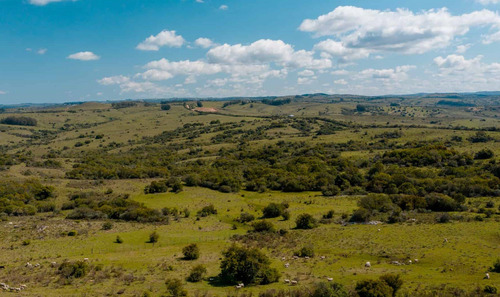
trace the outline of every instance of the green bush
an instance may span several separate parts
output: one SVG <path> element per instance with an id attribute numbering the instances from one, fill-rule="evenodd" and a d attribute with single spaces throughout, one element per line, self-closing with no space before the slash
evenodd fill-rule
<path id="1" fill-rule="evenodd" d="M 308 245 L 303 247 L 302 248 L 294 253 L 295 256 L 302 257 L 314 257 L 315 253 L 314 252 L 314 248 L 312 245 Z"/>
<path id="2" fill-rule="evenodd" d="M 78 232 L 76 230 L 72 230 L 68 232 L 67 235 L 68 236 L 77 236 Z"/>
<path id="3" fill-rule="evenodd" d="M 117 236 L 115 240 L 116 241 L 114 242 L 119 244 L 123 243 L 123 239 L 119 236 Z"/>
<path id="4" fill-rule="evenodd" d="M 87 274 L 89 270 L 89 266 L 87 262 L 83 261 L 70 262 L 66 261 L 59 266 L 58 270 L 60 275 L 67 279 L 74 278 L 79 278 L 83 277 Z"/>
<path id="5" fill-rule="evenodd" d="M 498 291 L 496 287 L 490 285 L 486 285 L 483 290 L 485 293 L 490 294 L 497 294 Z"/>
<path id="6" fill-rule="evenodd" d="M 177 279 L 167 279 L 165 283 L 167 287 L 167 292 L 173 297 L 179 297 L 188 296 L 188 292 L 184 288 L 184 286 L 181 280 Z"/>
<path id="7" fill-rule="evenodd" d="M 192 268 L 187 278 L 187 281 L 192 282 L 200 282 L 204 277 L 207 273 L 207 270 L 205 266 L 200 264 Z"/>
<path id="8" fill-rule="evenodd" d="M 263 209 L 263 217 L 266 218 L 275 218 L 281 216 L 283 211 L 285 210 L 285 208 L 283 204 L 270 203 L 270 204 Z"/>
<path id="9" fill-rule="evenodd" d="M 182 251 L 184 256 L 184 259 L 187 260 L 195 260 L 199 258 L 199 253 L 200 255 L 199 246 L 198 248 L 197 244 L 191 244 L 189 245 L 184 247 Z"/>
<path id="10" fill-rule="evenodd" d="M 308 214 L 300 214 L 296 220 L 296 229 L 312 229 L 316 227 L 317 226 L 317 222 L 312 215 Z"/>
<path id="11" fill-rule="evenodd" d="M 215 208 L 213 204 L 210 204 L 210 205 L 203 207 L 199 212 L 198 210 L 197 216 L 200 217 L 206 217 L 208 216 L 217 214 L 217 210 Z"/>
<path id="12" fill-rule="evenodd" d="M 113 223 L 109 221 L 108 221 L 104 223 L 103 222 L 102 229 L 103 230 L 111 230 L 113 227 Z"/>
<path id="13" fill-rule="evenodd" d="M 359 281 L 356 285 L 355 290 L 359 297 L 393 297 L 393 290 L 385 281 L 379 280 L 365 280 Z"/>
<path id="14" fill-rule="evenodd" d="M 340 284 L 335 282 L 333 283 L 320 282 L 315 284 L 314 287 L 312 294 L 312 297 L 346 297 L 349 295 L 348 294 L 344 287 Z"/>
<path id="15" fill-rule="evenodd" d="M 273 224 L 273 223 L 270 222 L 265 220 L 261 220 L 263 221 L 258 221 L 253 223 L 252 225 L 253 229 L 253 232 L 275 232 L 276 230 Z"/>
<path id="16" fill-rule="evenodd" d="M 379 278 L 380 280 L 385 282 L 388 286 L 392 288 L 393 292 L 393 296 L 395 297 L 397 293 L 402 286 L 403 285 L 403 281 L 400 275 L 392 274 L 387 274 L 383 275 Z"/>
<path id="17" fill-rule="evenodd" d="M 234 244 L 222 253 L 223 257 L 220 266 L 221 269 L 220 278 L 224 283 L 231 284 L 235 284 L 241 282 L 245 284 L 265 284 L 278 281 L 279 277 L 279 272 L 275 269 L 270 267 L 271 262 L 269 258 L 258 249 L 241 247 Z"/>
<path id="18" fill-rule="evenodd" d="M 370 220 L 371 216 L 371 212 L 368 210 L 364 208 L 358 208 L 358 209 L 354 211 L 349 221 L 352 222 L 367 222 Z"/>
<path id="19" fill-rule="evenodd" d="M 491 273 L 492 272 L 500 273 L 500 259 L 497 259 L 496 261 L 490 269 Z"/>
<path id="20" fill-rule="evenodd" d="M 242 213 L 241 213 L 239 218 L 237 220 L 238 222 L 243 223 L 251 222 L 251 221 L 255 220 L 255 216 L 251 214 L 244 212 Z"/>

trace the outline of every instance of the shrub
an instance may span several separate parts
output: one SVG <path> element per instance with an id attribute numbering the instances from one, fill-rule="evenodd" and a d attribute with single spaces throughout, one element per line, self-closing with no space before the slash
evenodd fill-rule
<path id="1" fill-rule="evenodd" d="M 65 278 L 69 279 L 72 278 L 79 278 L 83 277 L 88 273 L 89 269 L 89 265 L 85 261 L 81 261 L 71 262 L 65 261 L 60 265 L 58 269 L 59 273 L 60 274 Z"/>
<path id="2" fill-rule="evenodd" d="M 481 150 L 475 154 L 474 159 L 479 160 L 483 160 L 492 158 L 494 155 L 493 151 L 489 149 L 483 149 Z"/>
<path id="3" fill-rule="evenodd" d="M 281 215 L 284 221 L 286 221 L 290 219 L 290 215 L 289 211 L 285 210 L 284 210 Z"/>
<path id="4" fill-rule="evenodd" d="M 451 220 L 451 216 L 447 213 L 442 213 L 444 214 L 440 214 L 436 216 L 436 222 L 441 223 L 449 223 Z"/>
<path id="5" fill-rule="evenodd" d="M 178 297 L 187 296 L 188 294 L 186 290 L 184 288 L 182 281 L 178 279 L 167 279 L 165 283 L 167 287 L 167 290 L 170 295 L 174 297 Z"/>
<path id="6" fill-rule="evenodd" d="M 330 185 L 326 186 L 325 186 L 321 188 L 322 194 L 324 196 L 335 196 L 339 194 L 340 194 L 341 189 L 337 186 L 333 184 Z"/>
<path id="7" fill-rule="evenodd" d="M 29 126 L 36 126 L 37 124 L 37 120 L 33 118 L 21 116 L 10 116 L 0 120 L 1 125 L 2 124 L 12 125 Z"/>
<path id="8" fill-rule="evenodd" d="M 158 242 L 159 238 L 159 234 L 155 231 L 153 232 L 149 235 L 149 239 L 148 243 L 153 243 L 153 244 L 157 242 Z"/>
<path id="9" fill-rule="evenodd" d="M 279 277 L 278 271 L 270 266 L 271 263 L 268 257 L 258 249 L 241 247 L 234 244 L 222 253 L 223 257 L 220 267 L 221 268 L 220 279 L 224 282 L 230 284 L 235 284 L 242 281 L 245 284 L 264 284 L 277 281 Z"/>
<path id="10" fill-rule="evenodd" d="M 68 236 L 77 236 L 78 232 L 76 230 L 72 230 L 68 232 L 67 235 Z"/>
<path id="11" fill-rule="evenodd" d="M 240 214 L 240 216 L 237 220 L 238 222 L 243 223 L 250 222 L 254 220 L 256 220 L 255 219 L 254 215 L 244 212 Z"/>
<path id="12" fill-rule="evenodd" d="M 264 220 L 260 221 L 258 221 L 253 223 L 252 225 L 253 229 L 253 232 L 274 232 L 276 231 L 274 226 L 271 222 Z"/>
<path id="13" fill-rule="evenodd" d="M 192 282 L 200 282 L 207 273 L 207 270 L 205 266 L 200 264 L 192 268 L 188 277 L 187 276 L 187 281 Z"/>
<path id="14" fill-rule="evenodd" d="M 167 111 L 171 109 L 171 105 L 169 104 L 161 104 L 161 110 L 163 110 Z"/>
<path id="15" fill-rule="evenodd" d="M 296 220 L 296 229 L 312 229 L 316 227 L 317 226 L 317 222 L 312 215 L 308 214 L 300 214 Z"/>
<path id="16" fill-rule="evenodd" d="M 123 239 L 119 236 L 117 236 L 115 240 L 116 241 L 114 242 L 119 244 L 123 243 Z"/>
<path id="17" fill-rule="evenodd" d="M 362 281 L 358 281 L 356 285 L 355 290 L 359 297 L 389 297 L 393 296 L 393 290 L 385 281 L 379 280 L 366 280 Z"/>
<path id="18" fill-rule="evenodd" d="M 388 286 L 392 288 L 393 292 L 393 296 L 396 296 L 397 291 L 402 287 L 403 283 L 403 281 L 400 275 L 390 274 L 387 274 L 383 275 L 379 278 L 380 280 L 385 282 Z"/>
<path id="19" fill-rule="evenodd" d="M 102 229 L 103 230 L 111 230 L 113 227 L 113 223 L 109 221 L 108 221 L 104 223 L 103 222 Z"/>
<path id="20" fill-rule="evenodd" d="M 23 246 L 27 246 L 30 245 L 31 241 L 30 243 L 30 240 L 23 240 L 22 244 Z"/>
<path id="21" fill-rule="evenodd" d="M 199 248 L 197 245 L 198 244 L 191 244 L 189 245 L 184 247 L 182 251 L 184 256 L 184 259 L 187 260 L 195 260 L 199 258 L 199 253 L 200 255 Z"/>
<path id="22" fill-rule="evenodd" d="M 215 208 L 213 204 L 210 204 L 210 205 L 203 207 L 199 212 L 198 210 L 197 216 L 200 217 L 206 217 L 210 215 L 214 215 L 217 214 L 217 210 Z"/>
<path id="23" fill-rule="evenodd" d="M 150 185 L 148 185 L 144 188 L 144 192 L 145 194 L 164 193 L 168 191 L 168 187 L 165 181 L 152 181 Z"/>
<path id="24" fill-rule="evenodd" d="M 305 246 L 299 250 L 293 254 L 299 257 L 314 257 L 315 253 L 314 252 L 314 247 L 311 245 L 307 245 L 309 246 Z"/>
<path id="25" fill-rule="evenodd" d="M 497 259 L 496 261 L 490 269 L 492 273 L 493 272 L 500 273 L 500 259 Z"/>
<path id="26" fill-rule="evenodd" d="M 333 218 L 335 213 L 334 210 L 332 210 L 328 211 L 324 216 L 323 214 L 323 219 L 331 219 Z"/>
<path id="27" fill-rule="evenodd" d="M 370 220 L 371 216 L 371 212 L 368 210 L 364 208 L 358 208 L 358 209 L 354 211 L 350 219 L 351 222 L 366 222 Z"/>
<path id="28" fill-rule="evenodd" d="M 498 291 L 496 287 L 490 285 L 486 285 L 483 290 L 485 293 L 492 294 L 497 294 Z"/>
<path id="29" fill-rule="evenodd" d="M 282 212 L 285 208 L 283 204 L 270 203 L 270 204 L 263 209 L 263 217 L 266 218 L 275 218 L 281 216 Z"/>
<path id="30" fill-rule="evenodd" d="M 321 282 L 314 285 L 314 289 L 312 293 L 312 297 L 347 297 L 348 295 L 347 291 L 345 289 L 342 284 L 336 283 L 331 283 Z"/>

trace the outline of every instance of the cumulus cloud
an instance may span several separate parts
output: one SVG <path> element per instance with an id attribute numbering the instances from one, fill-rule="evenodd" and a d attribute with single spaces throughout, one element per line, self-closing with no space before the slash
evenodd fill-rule
<path id="1" fill-rule="evenodd" d="M 102 85 L 114 85 L 124 83 L 130 81 L 130 78 L 126 76 L 120 75 L 116 76 L 106 77 L 97 81 Z"/>
<path id="2" fill-rule="evenodd" d="M 207 38 L 199 38 L 195 40 L 195 44 L 200 47 L 205 48 L 210 48 L 216 45 L 211 39 Z"/>
<path id="3" fill-rule="evenodd" d="M 342 85 L 346 85 L 349 83 L 344 79 L 338 79 L 340 80 L 335 80 L 334 83 L 337 84 Z"/>
<path id="4" fill-rule="evenodd" d="M 463 54 L 463 53 L 467 52 L 467 50 L 473 45 L 471 44 L 464 44 L 466 45 L 461 45 L 457 46 L 456 51 L 456 53 Z"/>
<path id="5" fill-rule="evenodd" d="M 274 63 L 283 67 L 321 69 L 333 67 L 330 59 L 314 59 L 314 52 L 302 50 L 295 51 L 291 45 L 279 40 L 261 39 L 249 45 L 238 44 L 234 45 L 224 44 L 211 49 L 207 54 L 208 59 L 211 63 L 231 65 L 249 65 L 258 65 Z"/>
<path id="6" fill-rule="evenodd" d="M 405 80 L 408 78 L 408 72 L 417 67 L 413 65 L 405 65 L 403 66 L 399 66 L 395 68 L 383 69 L 366 69 L 362 71 L 358 74 L 358 78 L 365 79 L 372 79 L 386 81 L 390 81 L 395 82 Z"/>
<path id="7" fill-rule="evenodd" d="M 47 49 L 46 48 L 42 48 L 38 50 L 37 49 L 37 54 L 42 55 L 44 55 L 47 51 Z"/>
<path id="8" fill-rule="evenodd" d="M 136 49 L 146 51 L 158 51 L 161 47 L 165 46 L 170 47 L 180 47 L 186 42 L 182 36 L 176 34 L 175 30 L 170 31 L 164 30 L 156 35 L 152 35 L 137 45 Z"/>
<path id="9" fill-rule="evenodd" d="M 406 9 L 398 9 L 394 11 L 384 11 L 360 8 L 351 6 L 339 6 L 328 14 L 320 16 L 316 19 L 305 19 L 299 27 L 300 31 L 311 32 L 315 37 L 330 36 L 335 38 L 318 43 L 316 48 L 332 55 L 344 57 L 346 59 L 356 59 L 363 58 L 374 52 L 393 52 L 405 54 L 421 54 L 437 49 L 447 47 L 456 37 L 466 35 L 472 27 L 488 27 L 496 32 L 491 35 L 485 36 L 485 41 L 499 33 L 500 25 L 500 16 L 495 12 L 488 10 L 482 10 L 460 15 L 452 15 L 446 8 L 429 10 L 415 13 Z"/>
<path id="10" fill-rule="evenodd" d="M 315 75 L 314 71 L 306 69 L 307 70 L 302 71 L 297 74 L 300 76 L 313 76 Z"/>
<path id="11" fill-rule="evenodd" d="M 70 55 L 66 58 L 75 60 L 86 61 L 99 60 L 100 58 L 101 57 L 97 55 L 92 52 L 88 51 L 83 51 L 85 52 L 80 52 L 73 54 Z"/>
<path id="12" fill-rule="evenodd" d="M 221 10 L 228 10 L 229 7 L 226 5 L 222 5 L 218 8 Z"/>
<path id="13" fill-rule="evenodd" d="M 0 90 L 0 95 L 4 95 L 8 93 L 7 92 Z"/>

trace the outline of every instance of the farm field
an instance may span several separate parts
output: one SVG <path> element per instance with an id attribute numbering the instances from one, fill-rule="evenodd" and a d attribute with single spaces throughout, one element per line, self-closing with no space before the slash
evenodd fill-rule
<path id="1" fill-rule="evenodd" d="M 0 115 L 0 121 L 12 117 L 18 122 L 0 124 L 0 283 L 16 288 L 26 285 L 23 291 L 0 291 L 0 295 L 25 296 L 173 296 L 165 282 L 177 280 L 189 296 L 275 296 L 268 292 L 282 290 L 283 296 L 310 296 L 292 292 L 312 291 L 319 283 L 337 283 L 350 295 L 355 297 L 357 283 L 387 275 L 398 275 L 404 281 L 396 296 L 496 296 L 484 288 L 500 288 L 500 186 L 500 103 L 496 97 L 477 102 L 477 107 L 438 105 L 440 99 L 356 98 L 334 98 L 310 95 L 302 98 L 240 99 L 221 101 L 135 101 L 7 108 Z M 220 272 L 224 254 L 232 245 L 249 249 L 256 248 L 268 259 L 267 274 L 238 288 Z M 187 261 L 182 248 L 195 243 L 199 250 L 199 258 Z M 207 269 L 200 281 L 188 281 L 191 272 L 198 264 Z M 26 126 L 24 118 L 36 121 Z"/>

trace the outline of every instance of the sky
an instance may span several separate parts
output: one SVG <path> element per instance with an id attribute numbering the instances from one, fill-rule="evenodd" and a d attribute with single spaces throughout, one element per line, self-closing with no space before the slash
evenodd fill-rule
<path id="1" fill-rule="evenodd" d="M 500 0 L 398 0 L 353 0 L 349 1 L 333 0 L 0 0 L 0 104 L 61 102 L 186 97 L 274 96 L 316 93 L 373 95 L 430 92 L 500 91 Z"/>

